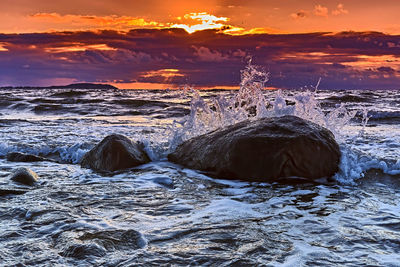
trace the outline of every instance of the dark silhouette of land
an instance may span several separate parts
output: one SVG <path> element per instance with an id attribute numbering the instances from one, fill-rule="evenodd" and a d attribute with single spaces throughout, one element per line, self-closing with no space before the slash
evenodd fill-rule
<path id="1" fill-rule="evenodd" d="M 96 89 L 105 90 L 105 89 L 109 90 L 113 90 L 118 89 L 117 87 L 107 84 L 87 83 L 73 83 L 75 84 L 71 84 L 62 86 L 49 86 L 45 87 L 29 86 L 21 86 L 11 87 L 13 86 L 0 87 L 0 89 L 25 89 L 29 90 L 40 89 Z"/>

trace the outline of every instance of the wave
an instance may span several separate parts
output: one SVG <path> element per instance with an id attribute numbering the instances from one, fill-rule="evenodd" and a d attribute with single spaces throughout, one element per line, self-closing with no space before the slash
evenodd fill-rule
<path id="1" fill-rule="evenodd" d="M 369 119 L 371 122 L 388 123 L 392 124 L 393 123 L 400 123 L 400 111 L 369 111 L 368 113 Z"/>
<path id="2" fill-rule="evenodd" d="M 28 103 L 23 101 L 24 102 L 21 102 L 13 104 L 10 106 L 9 107 L 10 110 L 22 110 L 26 109 L 30 106 L 32 106 Z"/>
<path id="3" fill-rule="evenodd" d="M 138 107 L 152 107 L 165 108 L 169 106 L 168 103 L 163 102 L 159 101 L 150 100 L 136 99 L 116 99 L 112 101 L 112 105 L 113 104 L 124 106 L 133 107 L 131 108 Z"/>
<path id="4" fill-rule="evenodd" d="M 365 97 L 354 95 L 344 95 L 342 96 L 331 96 L 325 99 L 325 100 L 337 102 L 341 103 L 344 102 L 351 102 L 355 103 L 368 102 L 374 101 L 374 98 L 369 97 Z"/>
<path id="5" fill-rule="evenodd" d="M 64 108 L 61 104 L 41 104 L 32 108 L 32 111 L 36 113 L 40 114 L 44 112 L 55 111 L 60 111 L 65 110 L 65 106 Z"/>
<path id="6" fill-rule="evenodd" d="M 227 93 L 212 91 L 198 91 L 188 88 L 182 92 L 173 92 L 173 97 L 164 91 L 158 91 L 156 96 L 155 91 L 143 92 L 131 92 L 119 91 L 106 96 L 92 91 L 63 91 L 54 93 L 49 96 L 39 97 L 35 94 L 21 98 L 17 95 L 9 108 L 19 112 L 25 110 L 41 115 L 46 114 L 68 114 L 72 113 L 82 115 L 107 117 L 120 116 L 142 116 L 146 119 L 157 119 L 174 121 L 168 126 L 161 126 L 167 128 L 164 134 L 157 139 L 150 140 L 146 146 L 153 160 L 164 160 L 167 153 L 172 151 L 183 141 L 198 135 L 245 120 L 276 116 L 293 115 L 312 121 L 329 129 L 333 132 L 342 148 L 342 160 L 340 164 L 340 170 L 336 177 L 341 183 L 350 183 L 362 178 L 365 173 L 372 169 L 379 169 L 390 175 L 398 175 L 400 168 L 400 163 L 385 159 L 380 159 L 358 153 L 353 146 L 345 144 L 352 138 L 342 132 L 348 125 L 368 126 L 366 121 L 380 123 L 400 123 L 400 111 L 391 111 L 387 109 L 383 111 L 361 109 L 363 105 L 349 105 L 353 110 L 347 109 L 343 102 L 365 102 L 379 98 L 379 93 L 373 92 L 360 92 L 360 95 L 350 94 L 345 91 L 341 92 L 324 92 L 319 95 L 315 94 L 319 85 L 313 87 L 311 91 L 269 91 L 263 90 L 269 74 L 250 64 L 242 72 L 242 78 L 239 91 L 232 91 Z M 0 156 L 12 152 L 22 152 L 38 155 L 58 158 L 60 162 L 69 163 L 78 163 L 85 152 L 95 145 L 82 142 L 70 145 L 29 147 L 24 145 L 8 146 L 3 142 L 0 146 Z M 121 123 L 113 119 L 94 120 L 96 124 L 103 123 L 107 127 L 114 123 Z M 21 121 L 0 120 L 0 127 L 7 127 Z M 83 116 L 76 119 L 83 123 L 83 127 L 89 127 Z M 326 108 L 324 103 L 334 104 Z M 351 135 L 358 136 L 359 132 L 355 132 Z M 57 123 L 63 126 L 62 119 Z M 161 100 L 169 98 L 173 100 Z"/>
<path id="7" fill-rule="evenodd" d="M 370 155 L 367 155 L 357 150 L 353 147 L 342 145 L 341 150 L 342 154 L 339 171 L 334 177 L 337 181 L 343 184 L 354 184 L 358 180 L 365 177 L 366 173 L 370 172 L 372 170 L 379 170 L 386 174 L 391 175 L 400 175 L 400 160 L 395 161 L 391 160 L 378 158 Z"/>
<path id="8" fill-rule="evenodd" d="M 48 158 L 53 159 L 61 163 L 72 163 L 74 164 L 79 163 L 84 154 L 90 150 L 93 146 L 92 144 L 84 143 L 78 143 L 71 145 L 56 146 L 54 147 L 45 145 L 32 147 L 23 145 L 8 145 L 0 142 L 0 157 L 5 157 L 9 153 L 14 152 L 18 152 L 36 155 Z"/>
<path id="9" fill-rule="evenodd" d="M 70 91 L 64 91 L 55 93 L 50 95 L 52 97 L 77 97 L 84 96 L 88 94 L 88 91 L 68 90 Z"/>
<path id="10" fill-rule="evenodd" d="M 74 98 L 56 99 L 44 97 L 29 99 L 24 99 L 23 101 L 15 102 L 0 101 L 0 108 L 6 110 L 10 113 L 14 113 L 17 111 L 21 111 L 32 112 L 39 115 L 48 114 L 55 114 L 59 115 L 64 114 L 95 115 L 109 116 L 132 115 L 147 115 L 155 113 L 167 113 L 167 115 L 171 113 L 183 115 L 187 114 L 187 108 L 182 106 L 181 104 L 152 100 L 134 99 L 123 99 L 122 97 L 119 99 L 105 99 L 98 96 L 91 98 Z"/>

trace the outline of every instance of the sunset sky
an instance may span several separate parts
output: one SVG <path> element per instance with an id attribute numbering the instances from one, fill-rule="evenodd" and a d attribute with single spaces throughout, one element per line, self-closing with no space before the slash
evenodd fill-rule
<path id="1" fill-rule="evenodd" d="M 120 88 L 172 88 L 188 84 L 203 88 L 229 88 L 238 86 L 241 71 L 249 57 L 253 57 L 253 62 L 264 67 L 271 74 L 268 86 L 294 89 L 315 84 L 321 76 L 321 89 L 400 89 L 400 2 L 396 0 L 374 1 L 370 0 L 314 1 L 277 0 L 215 1 L 100 0 L 96 1 L 74 0 L 0 0 L 0 86 L 12 86 L 27 85 L 36 86 L 61 85 L 77 82 L 97 82 L 113 84 Z"/>

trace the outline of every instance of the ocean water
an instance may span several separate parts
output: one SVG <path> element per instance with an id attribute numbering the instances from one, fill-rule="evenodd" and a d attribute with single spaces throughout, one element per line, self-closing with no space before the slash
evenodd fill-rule
<path id="1" fill-rule="evenodd" d="M 241 91 L 145 90 L 0 90 L 0 188 L 26 190 L 26 194 L 0 196 L 0 266 L 171 266 L 400 266 L 400 97 L 398 91 L 332 91 L 316 90 L 278 91 L 260 90 L 266 81 L 265 75 L 249 68 L 242 73 Z M 326 126 L 334 132 L 343 153 L 339 172 L 333 185 L 257 183 L 213 179 L 201 173 L 168 162 L 165 155 L 185 139 L 244 119 L 294 114 Z M 82 155 L 110 133 L 118 133 L 144 142 L 153 162 L 127 171 L 107 176 L 79 167 Z M 14 168 L 26 165 L 40 176 L 40 182 L 32 188 L 12 183 L 8 176 Z M 61 162 L 16 163 L 7 161 L 4 156 L 14 150 L 53 158 Z M 242 103 L 234 108 L 231 103 Z"/>

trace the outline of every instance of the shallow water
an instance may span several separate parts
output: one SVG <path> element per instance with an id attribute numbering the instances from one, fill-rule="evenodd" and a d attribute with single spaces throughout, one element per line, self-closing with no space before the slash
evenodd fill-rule
<path id="1" fill-rule="evenodd" d="M 400 266 L 400 99 L 397 91 L 318 91 L 315 96 L 323 112 L 331 111 L 341 104 L 351 111 L 357 111 L 356 116 L 341 129 L 340 141 L 345 153 L 336 185 L 288 185 L 218 180 L 167 162 L 164 157 L 170 147 L 173 122 L 181 120 L 191 112 L 191 98 L 180 91 L 158 91 L 45 90 L 9 90 L 0 92 L 0 157 L 13 150 L 53 157 L 61 162 L 14 163 L 0 158 L 0 189 L 15 189 L 28 191 L 24 194 L 0 196 L 0 265 L 48 266 L 93 265 L 116 266 L 204 265 L 237 266 L 255 265 L 266 266 Z M 113 176 L 101 176 L 76 164 L 85 152 L 110 133 L 119 133 L 145 142 L 153 162 Z M 26 165 L 39 175 L 40 181 L 33 189 L 10 182 L 8 176 L 12 169 Z M 199 94 L 206 103 L 221 95 L 230 96 L 236 93 L 229 91 L 204 91 Z M 279 97 L 275 91 L 263 91 L 264 96 L 272 102 Z M 369 121 L 361 135 L 363 109 L 368 111 Z M 295 96 L 303 92 L 283 92 L 285 97 Z"/>

